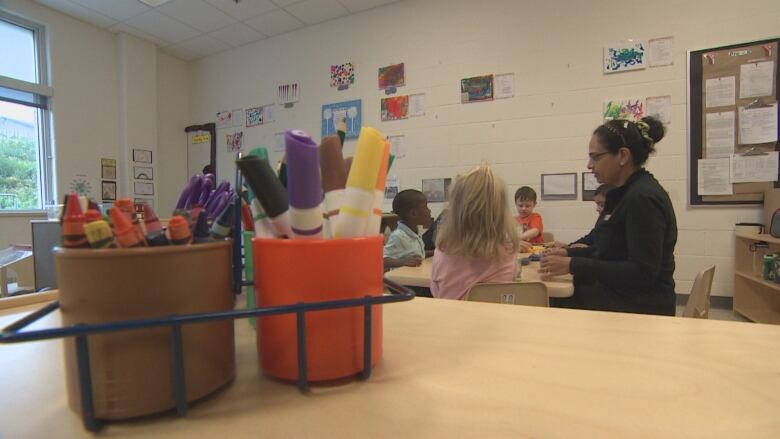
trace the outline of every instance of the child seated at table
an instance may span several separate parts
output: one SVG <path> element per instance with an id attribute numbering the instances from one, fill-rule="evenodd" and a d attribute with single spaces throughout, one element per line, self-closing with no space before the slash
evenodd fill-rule
<path id="1" fill-rule="evenodd" d="M 482 282 L 500 281 L 512 282 L 517 276 L 517 254 L 520 248 L 515 222 L 508 207 L 507 193 L 504 184 L 488 165 L 482 165 L 457 178 L 450 191 L 450 201 L 446 220 L 441 224 L 437 234 L 435 251 L 432 265 L 431 290 L 433 297 L 459 300 L 463 298 L 473 285 Z"/>
<path id="2" fill-rule="evenodd" d="M 520 239 L 536 244 L 544 244 L 543 231 L 543 222 L 540 214 L 534 212 L 537 199 L 537 194 L 533 189 L 527 186 L 522 186 L 515 193 L 515 204 L 518 214 L 516 218 L 517 223 L 520 229 L 519 234 Z"/>
<path id="3" fill-rule="evenodd" d="M 408 189 L 398 193 L 393 200 L 392 207 L 394 213 L 398 215 L 400 219 L 396 228 L 390 235 L 384 247 L 384 264 L 385 270 L 404 266 L 419 266 L 426 255 L 424 243 L 418 232 L 418 226 L 428 226 L 431 221 L 431 213 L 425 195 L 418 190 Z"/>
<path id="4" fill-rule="evenodd" d="M 558 241 L 554 241 L 546 245 L 551 249 L 559 248 L 563 249 L 568 248 L 583 248 L 592 246 L 594 243 L 594 235 L 595 226 L 588 234 L 569 244 Z M 606 199 L 606 195 L 614 186 L 607 184 L 602 184 L 595 189 L 593 201 L 596 203 L 596 210 L 599 215 L 596 224 L 598 224 Z M 567 252 L 553 251 L 547 251 L 546 254 L 556 254 L 566 256 Z"/>

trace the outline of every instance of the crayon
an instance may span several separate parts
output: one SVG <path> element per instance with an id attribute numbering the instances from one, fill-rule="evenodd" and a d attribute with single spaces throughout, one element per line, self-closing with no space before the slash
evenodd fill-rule
<path id="1" fill-rule="evenodd" d="M 131 221 L 133 225 L 136 229 L 140 240 L 144 241 L 145 233 L 144 226 L 140 221 L 134 209 L 134 204 L 131 198 L 118 198 L 115 203 L 115 207 L 119 207 L 120 211 L 124 212 Z"/>
<path id="2" fill-rule="evenodd" d="M 291 237 L 293 233 L 290 227 L 289 218 L 289 204 L 286 191 L 277 177 L 267 160 L 252 156 L 239 158 L 236 163 L 248 185 L 255 195 L 263 211 L 269 218 L 277 237 Z M 257 232 L 257 221 L 256 223 L 256 234 Z"/>
<path id="3" fill-rule="evenodd" d="M 69 199 L 66 203 L 65 213 L 62 220 L 62 243 L 64 248 L 88 248 L 89 244 L 84 229 L 84 224 L 85 220 L 78 197 L 74 192 L 70 194 Z"/>
<path id="4" fill-rule="evenodd" d="M 232 202 L 231 202 L 216 219 L 213 224 L 211 230 L 211 235 L 213 239 L 220 240 L 225 239 L 230 234 L 233 223 L 235 209 Z M 251 220 L 251 212 L 249 222 L 254 230 L 254 226 Z M 249 208 L 245 203 L 241 206 Z"/>
<path id="5" fill-rule="evenodd" d="M 103 216 L 98 210 L 90 208 L 86 212 L 84 216 L 85 216 L 85 223 L 90 223 L 98 220 L 102 220 Z"/>
<path id="6" fill-rule="evenodd" d="M 89 222 L 83 226 L 86 234 L 87 239 L 91 248 L 112 248 L 116 247 L 114 237 L 108 224 L 102 218 L 91 222 Z"/>
<path id="7" fill-rule="evenodd" d="M 339 210 L 343 202 L 344 190 L 346 183 L 347 172 L 344 166 L 344 161 L 340 142 L 337 136 L 326 136 L 322 141 L 320 148 L 320 165 L 322 180 L 322 185 L 324 193 L 323 208 L 324 225 L 325 227 L 324 234 L 326 238 L 332 238 Z"/>
<path id="8" fill-rule="evenodd" d="M 292 239 L 322 239 L 323 221 L 321 203 L 323 198 L 320 174 L 319 152 L 317 145 L 306 132 L 299 130 L 288 130 L 285 134 L 286 153 L 288 168 L 288 189 L 290 208 L 290 222 L 293 233 Z"/>
<path id="9" fill-rule="evenodd" d="M 142 247 L 147 245 L 145 241 L 139 238 L 137 229 L 131 222 L 127 215 L 117 207 L 113 207 L 108 211 L 114 227 L 114 234 L 117 247 L 122 248 Z"/>
<path id="10" fill-rule="evenodd" d="M 368 235 L 379 234 L 382 216 L 382 208 L 384 200 L 386 180 L 389 158 L 390 144 L 388 140 L 385 140 L 385 147 L 379 169 L 379 173 L 376 180 L 374 199 L 371 216 L 370 216 L 366 232 Z"/>
<path id="11" fill-rule="evenodd" d="M 202 243 L 212 242 L 211 231 L 208 225 L 208 221 L 206 213 L 201 213 L 198 217 L 197 222 L 193 230 L 193 243 L 197 244 Z M 230 209 L 231 205 L 227 207 Z"/>
<path id="12" fill-rule="evenodd" d="M 170 243 L 176 245 L 181 245 L 188 244 L 193 240 L 188 221 L 184 217 L 176 215 L 169 220 L 167 232 Z"/>
<path id="13" fill-rule="evenodd" d="M 150 205 L 146 203 L 143 204 L 145 224 L 147 232 L 146 237 L 149 246 L 162 246 L 170 244 L 162 228 L 162 226 L 156 213 Z"/>
<path id="14" fill-rule="evenodd" d="M 376 129 L 369 127 L 362 127 L 358 140 L 355 154 L 347 180 L 343 204 L 339 213 L 334 238 L 362 236 L 366 234 L 370 215 L 373 207 L 376 182 L 385 149 L 384 136 Z"/>

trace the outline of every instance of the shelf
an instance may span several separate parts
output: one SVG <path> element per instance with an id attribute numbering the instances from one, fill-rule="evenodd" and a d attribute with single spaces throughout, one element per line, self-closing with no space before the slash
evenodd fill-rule
<path id="1" fill-rule="evenodd" d="M 752 322 L 768 324 L 780 324 L 780 317 L 776 312 L 769 310 L 757 308 L 740 308 L 735 305 L 734 310 L 735 312 L 752 321 Z"/>
<path id="2" fill-rule="evenodd" d="M 735 235 L 737 238 L 755 241 L 765 241 L 771 244 L 776 244 L 780 245 L 780 238 L 775 238 L 768 234 L 743 233 L 738 233 Z"/>
<path id="3" fill-rule="evenodd" d="M 780 291 L 780 284 L 765 280 L 762 278 L 756 276 L 749 272 L 740 271 L 735 271 L 735 275 L 768 288 L 775 290 Z"/>

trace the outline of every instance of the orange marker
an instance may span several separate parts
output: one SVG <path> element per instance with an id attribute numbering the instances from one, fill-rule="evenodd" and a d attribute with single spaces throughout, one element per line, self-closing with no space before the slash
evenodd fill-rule
<path id="1" fill-rule="evenodd" d="M 170 243 L 176 245 L 182 245 L 191 243 L 192 239 L 192 234 L 187 220 L 181 216 L 173 216 L 169 221 L 167 230 Z"/>
<path id="2" fill-rule="evenodd" d="M 78 197 L 75 193 L 70 193 L 72 194 L 68 197 L 69 201 L 66 206 L 66 210 L 62 220 L 62 243 L 64 248 L 88 248 L 89 244 L 86 237 L 84 229 L 85 218 L 82 212 L 81 206 Z"/>
<path id="3" fill-rule="evenodd" d="M 110 217 L 113 225 L 114 234 L 117 247 L 123 248 L 138 247 L 146 246 L 146 241 L 139 239 L 137 230 L 130 221 L 126 214 L 117 207 L 114 207 L 109 210 Z"/>

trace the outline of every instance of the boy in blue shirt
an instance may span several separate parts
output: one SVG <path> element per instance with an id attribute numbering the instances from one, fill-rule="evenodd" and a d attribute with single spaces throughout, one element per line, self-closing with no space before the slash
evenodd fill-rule
<path id="1" fill-rule="evenodd" d="M 417 232 L 419 226 L 428 226 L 431 221 L 431 212 L 427 204 L 427 200 L 423 193 L 417 190 L 409 189 L 399 192 L 393 200 L 393 212 L 399 216 L 400 220 L 396 228 L 389 237 L 384 247 L 384 265 L 386 270 L 403 266 L 419 266 L 426 255 L 425 247 L 422 239 Z"/>

